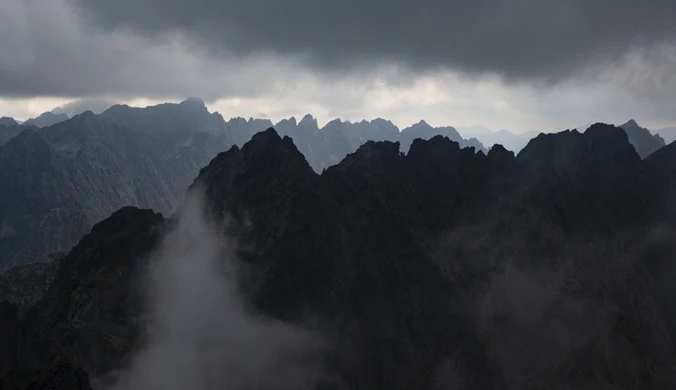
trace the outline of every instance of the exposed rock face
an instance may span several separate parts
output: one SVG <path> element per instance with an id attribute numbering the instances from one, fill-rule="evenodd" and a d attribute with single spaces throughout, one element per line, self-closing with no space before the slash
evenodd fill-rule
<path id="1" fill-rule="evenodd" d="M 645 128 L 641 128 L 633 119 L 619 127 L 624 129 L 628 136 L 630 142 L 635 148 L 641 158 L 645 158 L 660 148 L 666 145 L 665 140 L 658 134 L 651 134 L 649 130 Z"/>
<path id="2" fill-rule="evenodd" d="M 676 221 L 676 150 L 670 145 L 641 160 L 622 129 L 598 123 L 583 133 L 572 131 L 535 137 L 517 156 L 497 145 L 484 155 L 441 136 L 413 141 L 405 155 L 396 141 L 367 142 L 319 176 L 291 140 L 268 128 L 243 145 L 219 154 L 201 170 L 190 191 L 203 190 L 215 220 L 231 216 L 226 232 L 237 235 L 243 264 L 244 297 L 262 314 L 292 322 L 310 322 L 333 347 L 325 359 L 343 387 L 378 389 L 519 389 L 674 388 L 676 378 L 674 290 L 673 243 Z M 154 249 L 167 224 L 159 213 L 125 207 L 94 227 L 59 263 L 59 269 L 44 296 L 23 315 L 10 303 L 0 305 L 0 355 L 3 381 L 22 389 L 34 380 L 79 367 L 95 379 L 127 364 L 130 352 L 142 342 L 143 307 L 139 294 L 146 256 Z M 302 126 L 314 127 L 308 118 Z"/>

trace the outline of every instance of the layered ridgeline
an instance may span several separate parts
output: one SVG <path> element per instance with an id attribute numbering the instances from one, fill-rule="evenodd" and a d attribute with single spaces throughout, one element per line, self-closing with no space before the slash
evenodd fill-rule
<path id="1" fill-rule="evenodd" d="M 122 206 L 149 207 L 164 213 L 171 213 L 200 169 L 219 153 L 235 145 L 243 145 L 254 134 L 271 126 L 270 121 L 236 118 L 227 122 L 217 113 L 210 113 L 200 99 L 189 99 L 179 104 L 164 104 L 142 108 L 115 105 L 98 116 L 88 112 L 67 119 L 66 113 L 46 113 L 21 125 L 6 117 L 0 128 L 0 180 L 3 184 L 3 192 L 0 196 L 0 271 L 16 265 L 45 260 L 53 252 L 67 250 L 97 222 Z M 277 124 L 281 133 L 293 136 L 315 170 L 319 171 L 339 161 L 368 140 L 400 140 L 407 145 L 416 137 L 428 138 L 440 133 L 465 145 L 483 149 L 476 141 L 464 141 L 452 127 L 434 129 L 423 122 L 401 133 L 391 122 L 380 120 L 355 124 L 336 120 L 320 130 L 315 119 L 308 116 L 298 123 L 293 118 Z M 58 123 L 44 127 L 50 119 Z"/>
<path id="2" fill-rule="evenodd" d="M 201 99 L 191 98 L 177 104 L 168 103 L 144 108 L 135 108 L 118 105 L 112 107 L 101 114 L 102 118 L 126 126 L 139 132 L 144 139 L 160 155 L 173 160 L 184 161 L 185 150 L 176 149 L 188 147 L 200 148 L 201 153 L 195 153 L 194 161 L 184 162 L 193 165 L 195 169 L 189 176 L 190 181 L 199 168 L 205 165 L 219 152 L 228 149 L 223 146 L 237 145 L 241 146 L 255 134 L 274 125 L 270 120 L 234 118 L 226 122 L 219 113 L 210 113 Z M 434 128 L 423 121 L 402 131 L 391 122 L 381 119 L 356 123 L 342 121 L 337 119 L 320 128 L 315 118 L 307 114 L 302 120 L 297 121 L 294 117 L 280 121 L 274 126 L 281 136 L 291 136 L 314 170 L 318 172 L 341 161 L 348 153 L 352 153 L 361 145 L 369 140 L 378 141 L 383 140 L 400 141 L 404 152 L 415 138 L 428 139 L 436 135 L 442 135 L 460 143 L 461 147 L 474 147 L 477 151 L 486 149 L 476 139 L 464 140 L 453 127 Z"/>
<path id="3" fill-rule="evenodd" d="M 164 213 L 171 212 L 201 168 L 220 152 L 234 145 L 243 145 L 254 134 L 273 125 L 269 120 L 234 118 L 227 122 L 217 113 L 210 113 L 200 99 L 190 98 L 178 104 L 164 104 L 142 108 L 115 105 L 96 116 L 89 112 L 67 119 L 66 112 L 73 113 L 86 106 L 101 110 L 109 104 L 105 102 L 86 102 L 58 109 L 21 124 L 10 118 L 2 118 L 0 126 L 0 175 L 12 190 L 4 193 L 0 199 L 0 270 L 16 265 L 45 260 L 52 252 L 68 250 L 94 224 L 118 208 L 128 205 L 151 208 Z M 401 152 L 406 153 L 415 138 L 428 139 L 439 134 L 459 143 L 460 148 L 474 148 L 475 152 L 486 153 L 486 149 L 475 138 L 463 139 L 453 127 L 435 128 L 423 121 L 401 131 L 389 121 L 379 119 L 354 123 L 335 120 L 320 128 L 313 116 L 307 115 L 299 123 L 292 117 L 274 125 L 281 136 L 290 136 L 316 172 L 336 164 L 367 141 L 399 141 Z M 662 139 L 631 121 L 623 126 L 640 157 L 646 157 L 665 144 Z M 518 142 L 509 137 L 501 137 L 509 147 L 516 147 L 529 138 L 520 136 Z"/>
<path id="4" fill-rule="evenodd" d="M 622 129 L 598 123 L 583 133 L 568 131 L 535 137 L 518 156 L 496 145 L 485 156 L 441 136 L 413 141 L 406 155 L 398 143 L 369 141 L 319 176 L 291 140 L 270 129 L 255 135 L 249 142 L 217 155 L 197 176 L 187 198 L 203 193 L 205 209 L 215 228 L 208 228 L 185 207 L 178 217 L 167 220 L 152 211 L 126 207 L 98 224 L 66 256 L 54 260 L 59 268 L 23 269 L 11 278 L 13 285 L 51 279 L 48 290 L 13 288 L 0 309 L 0 360 L 3 388 L 47 388 L 50 379 L 85 389 L 89 380 L 100 388 L 207 388 L 426 389 L 588 389 L 609 388 L 640 389 L 675 388 L 676 316 L 672 310 L 676 221 L 676 145 L 672 144 L 641 160 Z M 213 283 L 220 266 L 239 293 L 212 294 L 226 288 Z M 304 338 L 308 333 L 321 340 L 319 349 Z M 215 268 L 209 268 L 205 259 L 214 259 Z"/>
<path id="5" fill-rule="evenodd" d="M 0 269 L 27 263 L 46 260 L 51 253 L 67 250 L 96 223 L 124 205 L 134 205 L 172 212 L 180 189 L 173 184 L 171 173 L 162 161 L 148 150 L 134 132 L 122 127 L 112 125 L 89 112 L 49 127 L 23 129 L 21 133 L 0 148 L 0 181 L 2 185 L 0 196 Z"/>

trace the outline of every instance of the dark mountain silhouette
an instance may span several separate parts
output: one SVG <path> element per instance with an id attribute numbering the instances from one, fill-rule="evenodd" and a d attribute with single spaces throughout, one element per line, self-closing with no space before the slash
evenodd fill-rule
<path id="1" fill-rule="evenodd" d="M 406 154 L 397 141 L 368 141 L 319 176 L 291 139 L 271 129 L 255 134 L 249 142 L 218 154 L 200 171 L 189 192 L 203 191 L 213 220 L 228 221 L 223 231 L 238 238 L 243 297 L 262 315 L 294 323 L 312 322 L 332 347 L 326 354 L 326 366 L 337 384 L 322 383 L 323 388 L 415 389 L 467 389 L 674 388 L 676 313 L 670 308 L 675 294 L 672 280 L 676 209 L 670 201 L 676 192 L 676 151 L 672 144 L 641 160 L 623 129 L 598 123 L 582 133 L 575 130 L 536 136 L 517 156 L 497 144 L 486 154 L 460 148 L 460 144 L 440 135 L 412 141 Z M 87 377 L 102 383 L 111 372 L 128 365 L 133 350 L 145 341 L 142 327 L 144 310 L 139 290 L 150 253 L 173 222 L 151 211 L 125 207 L 97 225 L 65 256 L 56 260 L 59 266 L 47 291 L 14 289 L 11 300 L 28 308 L 6 303 L 0 309 L 0 360 L 3 382 L 19 388 L 56 373 L 80 386 Z M 17 283 L 51 272 L 44 266 L 11 278 Z M 286 121 L 287 131 L 315 130 L 311 118 L 295 123 Z M 41 144 L 35 133 L 26 133 L 19 141 L 36 149 Z M 32 307 L 35 294 L 43 294 Z"/>
<path id="2" fill-rule="evenodd" d="M 34 126 L 38 128 L 47 127 L 55 124 L 61 122 L 68 120 L 70 118 L 65 114 L 55 114 L 51 112 L 46 112 L 35 118 L 31 118 L 24 122 L 24 126 Z"/>
<path id="3" fill-rule="evenodd" d="M 98 116 L 89 111 L 53 125 L 40 128 L 43 119 L 54 119 L 60 116 L 48 113 L 29 123 L 36 124 L 0 128 L 0 141 L 8 141 L 26 129 L 38 134 L 3 148 L 5 164 L 0 169 L 16 191 L 6 194 L 0 202 L 0 215 L 5 216 L 0 242 L 0 269 L 45 259 L 51 252 L 66 250 L 92 225 L 120 207 L 127 205 L 152 208 L 164 213 L 171 212 L 201 168 L 209 163 L 217 154 L 233 145 L 243 145 L 256 133 L 271 126 L 271 121 L 237 118 L 225 122 L 219 113 L 210 113 L 201 99 L 191 98 L 177 104 L 165 104 L 143 108 L 115 105 Z M 414 138 L 429 138 L 441 133 L 459 142 L 462 147 L 471 146 L 483 151 L 482 146 L 474 140 L 464 141 L 452 127 L 435 129 L 423 122 L 400 133 L 391 122 L 379 119 L 369 122 L 352 123 L 335 120 L 321 130 L 312 116 L 307 115 L 299 123 L 293 118 L 281 121 L 277 126 L 281 135 L 291 135 L 316 172 L 335 164 L 368 140 L 404 140 L 406 150 Z M 25 141 L 45 152 L 41 155 L 34 153 L 33 146 L 15 150 Z M 38 177 L 48 176 L 47 182 L 36 178 L 35 167 L 42 167 Z M 33 205 L 27 206 L 23 199 L 37 196 Z"/>
<path id="4" fill-rule="evenodd" d="M 410 127 L 403 130 L 400 134 L 398 140 L 402 147 L 402 151 L 406 152 L 414 139 L 419 138 L 427 140 L 437 135 L 440 135 L 448 138 L 453 141 L 458 142 L 462 148 L 471 147 L 478 151 L 480 150 L 485 153 L 486 151 L 481 143 L 476 138 L 472 138 L 468 140 L 464 140 L 456 130 L 454 127 L 446 127 L 434 128 L 428 124 L 423 119 L 420 122 Z"/>
<path id="5" fill-rule="evenodd" d="M 641 158 L 645 158 L 660 148 L 666 145 L 665 140 L 658 134 L 652 134 L 647 128 L 641 128 L 633 119 L 620 126 L 625 130 L 629 138 L 630 143 L 634 146 L 637 152 Z"/>

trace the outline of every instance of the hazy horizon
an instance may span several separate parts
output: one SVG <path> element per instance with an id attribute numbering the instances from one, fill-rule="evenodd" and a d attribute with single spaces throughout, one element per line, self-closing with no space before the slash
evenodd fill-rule
<path id="1" fill-rule="evenodd" d="M 3 12 L 0 16 L 0 50 L 5 54 L 0 61 L 0 114 L 23 120 L 79 98 L 102 98 L 138 106 L 181 99 L 186 96 L 199 96 L 225 117 L 268 117 L 274 120 L 311 113 L 321 120 L 338 117 L 352 121 L 382 116 L 403 128 L 424 118 L 430 125 L 480 126 L 517 132 L 558 131 L 583 123 L 622 123 L 632 118 L 651 130 L 676 126 L 676 27 L 671 16 L 676 14 L 676 3 L 666 0 L 650 3 L 599 1 L 542 2 L 468 1 L 384 2 L 376 0 L 363 4 L 348 1 L 317 7 L 300 0 L 288 1 L 281 9 L 276 3 L 260 0 L 249 3 L 200 0 L 195 3 L 177 2 L 173 7 L 151 0 L 118 2 L 71 0 L 0 0 Z"/>

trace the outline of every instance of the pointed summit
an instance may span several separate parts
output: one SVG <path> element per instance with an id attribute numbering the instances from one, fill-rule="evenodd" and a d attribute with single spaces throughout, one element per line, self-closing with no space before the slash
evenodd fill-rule
<path id="1" fill-rule="evenodd" d="M 315 130 L 319 129 L 318 128 L 318 125 L 317 120 L 310 114 L 308 114 L 303 117 L 303 119 L 299 122 L 298 126 L 301 127 L 311 128 Z"/>
<path id="2" fill-rule="evenodd" d="M 666 146 L 666 142 L 658 134 L 654 135 L 647 129 L 640 126 L 634 119 L 630 119 L 628 122 L 620 126 L 626 133 L 630 142 L 634 147 L 636 151 L 640 156 L 642 158 L 646 158 L 660 148 Z"/>
<path id="3" fill-rule="evenodd" d="M 628 122 L 623 125 L 622 126 L 622 127 L 627 126 L 632 126 L 639 127 L 638 123 L 633 119 L 630 119 Z"/>

